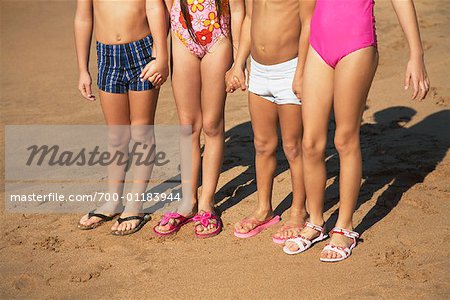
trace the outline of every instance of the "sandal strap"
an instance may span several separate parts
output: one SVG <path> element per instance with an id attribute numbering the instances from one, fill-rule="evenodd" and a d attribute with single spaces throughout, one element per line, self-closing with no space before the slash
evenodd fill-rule
<path id="1" fill-rule="evenodd" d="M 319 226 L 311 223 L 306 221 L 305 226 L 314 230 L 318 232 L 323 233 L 325 232 L 325 228 L 324 230 L 323 226 Z"/>
<path id="2" fill-rule="evenodd" d="M 211 218 L 212 219 L 216 220 L 216 224 L 215 222 L 214 226 L 215 224 L 218 228 L 220 219 L 218 216 L 211 212 L 202 212 L 197 214 L 191 219 L 195 222 L 195 226 L 200 225 L 204 226 L 202 227 L 206 227 L 209 225 L 214 223 L 210 223 Z"/>
<path id="3" fill-rule="evenodd" d="M 348 257 L 351 253 L 351 249 L 347 247 L 341 247 L 335 246 L 331 244 L 329 244 L 325 246 L 322 251 L 326 251 L 333 252 L 337 253 L 341 255 L 341 257 Z"/>
<path id="4" fill-rule="evenodd" d="M 123 218 L 120 218 L 119 216 L 118 220 L 117 220 L 119 224 L 120 224 L 127 221 L 138 220 L 142 221 L 143 220 L 148 216 L 146 215 L 140 216 L 136 215 L 138 216 L 131 216 Z"/>
<path id="5" fill-rule="evenodd" d="M 183 218 L 185 217 L 176 212 L 166 212 L 162 217 L 159 223 L 160 226 L 164 226 L 168 224 L 171 219 L 178 219 Z"/>
<path id="6" fill-rule="evenodd" d="M 97 213 L 95 213 L 95 210 L 93 210 L 88 213 L 88 219 L 92 219 L 90 218 L 95 217 L 99 218 L 104 221 L 109 221 L 113 219 L 114 218 L 114 214 L 113 216 L 108 216 L 103 214 Z"/>
<path id="7" fill-rule="evenodd" d="M 340 234 L 352 239 L 355 241 L 359 238 L 359 233 L 358 233 L 354 231 L 347 230 L 339 227 L 335 227 L 330 231 L 330 235 L 336 233 L 336 234 Z"/>

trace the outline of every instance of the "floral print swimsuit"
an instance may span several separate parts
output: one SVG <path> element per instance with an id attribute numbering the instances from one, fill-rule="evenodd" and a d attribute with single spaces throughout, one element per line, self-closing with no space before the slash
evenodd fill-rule
<path id="1" fill-rule="evenodd" d="M 172 7 L 170 15 L 171 21 L 171 29 L 173 33 L 187 48 L 191 52 L 199 58 L 203 58 L 215 44 L 218 41 L 223 37 L 228 37 L 230 28 L 230 15 L 229 11 L 228 0 L 224 0 L 220 1 L 222 6 L 220 21 L 218 20 L 216 2 L 215 0 L 186 0 L 191 20 L 192 27 L 196 37 L 196 40 L 191 37 L 181 10 L 180 0 L 175 0 Z"/>

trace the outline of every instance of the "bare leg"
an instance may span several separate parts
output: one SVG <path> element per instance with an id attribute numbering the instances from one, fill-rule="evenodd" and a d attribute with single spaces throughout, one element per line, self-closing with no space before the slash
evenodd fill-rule
<path id="1" fill-rule="evenodd" d="M 324 156 L 326 146 L 328 126 L 332 102 L 333 90 L 334 70 L 326 64 L 311 47 L 308 54 L 304 72 L 302 111 L 304 131 L 303 136 L 303 165 L 305 177 L 305 186 L 307 198 L 307 204 L 310 216 L 310 222 L 320 226 L 323 224 L 323 206 L 325 193 L 326 177 L 326 172 Z M 308 239 L 318 236 L 318 232 L 307 227 L 301 231 L 301 235 Z M 287 242 L 286 245 L 291 251 L 295 251 L 299 248 L 296 243 Z"/>
<path id="2" fill-rule="evenodd" d="M 252 93 L 249 93 L 249 106 L 254 137 L 254 143 L 256 155 L 255 161 L 256 169 L 258 204 L 256 210 L 249 216 L 263 222 L 273 214 L 272 205 L 272 194 L 274 175 L 277 166 L 276 151 L 278 144 L 278 135 L 277 128 L 278 116 L 277 105 Z M 245 224 L 239 222 L 235 224 L 235 229 L 239 232 L 244 233 L 248 232 L 252 229 L 250 224 Z"/>
<path id="3" fill-rule="evenodd" d="M 359 134 L 362 114 L 365 106 L 367 97 L 378 63 L 378 55 L 375 48 L 371 47 L 354 52 L 340 61 L 335 69 L 334 106 L 336 124 L 335 145 L 339 154 L 340 164 L 340 176 L 339 183 L 340 199 L 339 216 L 335 226 L 350 230 L 353 229 L 352 219 L 358 197 L 361 182 L 362 170 L 362 163 Z M 336 234 L 331 237 L 331 243 L 338 246 L 349 246 L 352 241 L 344 236 Z M 320 256 L 331 258 L 337 258 L 341 256 L 335 252 L 324 253 Z"/>
<path id="4" fill-rule="evenodd" d="M 172 84 L 180 125 L 187 125 L 192 126 L 192 158 L 182 158 L 182 160 L 192 160 L 192 174 L 185 174 L 182 168 L 182 181 L 184 182 L 185 178 L 190 178 L 191 182 L 191 190 L 187 193 L 183 192 L 183 195 L 191 194 L 192 199 L 183 199 L 183 203 L 179 213 L 187 216 L 194 212 L 198 201 L 198 182 L 200 171 L 200 135 L 202 128 L 201 91 L 200 60 L 190 52 L 186 48 L 176 37 L 173 37 L 173 73 Z M 170 225 L 168 224 L 164 226 L 159 226 L 158 230 L 165 231 L 169 229 Z M 174 225 L 175 219 L 169 223 Z"/>
<path id="5" fill-rule="evenodd" d="M 151 150 L 154 143 L 154 131 L 147 125 L 153 125 L 159 91 L 160 90 L 155 89 L 146 91 L 129 91 L 129 95 L 131 127 L 131 138 L 135 143 L 139 143 L 135 150 L 139 153 L 142 153 L 145 157 Z M 133 166 L 133 184 L 130 193 L 134 201 L 127 201 L 126 206 L 121 215 L 122 218 L 138 215 L 142 215 L 142 199 L 148 185 L 153 167 L 144 165 L 138 166 Z M 139 220 L 124 221 L 119 225 L 117 221 L 113 226 L 112 230 L 124 231 L 133 229 L 139 224 Z"/>
<path id="6" fill-rule="evenodd" d="M 224 111 L 226 95 L 224 78 L 226 71 L 231 67 L 232 54 L 231 43 L 227 40 L 223 40 L 215 47 L 214 52 L 206 54 L 201 62 L 202 92 L 202 100 L 201 104 L 202 114 L 202 126 L 205 137 L 205 146 L 203 156 L 202 176 L 203 175 L 201 196 L 199 200 L 199 210 L 212 211 L 214 204 L 214 197 L 216 190 L 223 158 L 224 142 Z"/>
<path id="7" fill-rule="evenodd" d="M 123 159 L 125 162 L 128 158 L 128 147 L 130 139 L 130 133 L 126 125 L 130 125 L 129 110 L 129 102 L 127 94 L 117 94 L 100 91 L 100 99 L 103 112 L 108 128 L 108 152 L 113 153 L 120 152 L 124 155 Z M 122 195 L 123 191 L 125 176 L 125 165 L 109 164 L 107 169 L 108 175 L 108 193 L 111 195 L 110 199 L 117 199 L 112 195 L 116 194 L 119 195 L 119 200 Z M 97 213 L 101 213 L 107 215 L 112 215 L 119 212 L 118 210 L 121 208 L 121 201 L 108 201 L 96 210 Z M 100 221 L 96 216 L 89 219 L 87 215 L 84 215 L 80 221 L 80 223 L 87 226 Z M 116 125 L 123 125 L 121 126 L 114 126 Z"/>
<path id="8" fill-rule="evenodd" d="M 289 162 L 292 186 L 293 199 L 290 211 L 290 215 L 289 219 L 276 236 L 282 238 L 289 238 L 297 236 L 300 232 L 299 227 L 303 225 L 307 216 L 305 205 L 305 192 L 303 172 L 302 151 L 302 137 L 303 131 L 301 106 L 293 104 L 278 105 L 278 112 L 280 125 L 282 134 L 283 148 L 286 157 Z"/>
<path id="9" fill-rule="evenodd" d="M 227 39 L 223 39 L 216 43 L 211 52 L 206 54 L 201 61 L 202 95 L 201 94 L 202 126 L 205 138 L 205 144 L 203 156 L 202 177 L 202 185 L 201 194 L 198 205 L 198 211 L 210 212 L 214 210 L 214 197 L 216 190 L 220 173 L 223 158 L 224 142 L 224 111 L 226 96 L 224 79 L 226 71 L 231 67 L 232 59 L 232 50 L 230 41 Z M 204 234 L 216 230 L 215 220 L 211 220 L 209 225 L 206 228 L 202 225 L 198 225 L 195 230 Z"/>

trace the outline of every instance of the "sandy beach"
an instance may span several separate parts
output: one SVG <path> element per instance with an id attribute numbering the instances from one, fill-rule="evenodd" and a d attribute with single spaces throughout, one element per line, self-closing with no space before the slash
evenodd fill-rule
<path id="1" fill-rule="evenodd" d="M 0 298 L 78 299 L 91 297 L 100 298 L 218 298 L 267 299 L 290 298 L 324 299 L 335 298 L 446 299 L 450 297 L 450 166 L 450 86 L 450 0 L 417 0 L 416 4 L 432 87 L 427 99 L 422 102 L 410 102 L 410 92 L 403 91 L 403 80 L 408 54 L 407 44 L 389 1 L 377 1 L 376 12 L 380 57 L 380 64 L 368 100 L 361 131 L 361 139 L 364 162 L 364 177 L 355 218 L 356 230 L 363 235 L 351 258 L 339 264 L 324 264 L 319 261 L 320 251 L 326 242 L 320 243 L 302 255 L 288 256 L 270 240 L 276 229 L 272 228 L 251 239 L 243 240 L 233 237 L 233 224 L 251 212 L 256 202 L 255 171 L 253 165 L 253 147 L 246 92 L 238 92 L 228 97 L 226 108 L 226 150 L 223 168 L 216 197 L 217 209 L 222 215 L 224 230 L 219 236 L 205 240 L 196 239 L 191 225 L 185 227 L 175 236 L 163 239 L 154 236 L 150 230 L 160 218 L 157 214 L 139 233 L 125 237 L 111 236 L 108 225 L 87 232 L 76 229 L 80 214 L 20 214 L 4 212 L 4 175 L 2 181 L 0 224 Z M 1 1 L 1 121 L 3 125 L 20 124 L 104 124 L 99 102 L 89 103 L 81 98 L 77 89 L 78 76 L 72 29 L 76 1 Z M 325 207 L 328 228 L 335 222 L 338 203 L 338 158 L 331 141 L 327 149 L 328 182 Z M 289 204 L 292 198 L 288 165 L 280 148 L 273 200 L 277 213 L 287 216 Z M 178 124 L 170 81 L 161 88 L 156 124 Z M 93 48 L 91 70 L 95 74 L 95 54 Z M 0 161 L 3 171 L 5 166 L 3 146 Z M 0 140 L 4 147 L 4 133 Z"/>

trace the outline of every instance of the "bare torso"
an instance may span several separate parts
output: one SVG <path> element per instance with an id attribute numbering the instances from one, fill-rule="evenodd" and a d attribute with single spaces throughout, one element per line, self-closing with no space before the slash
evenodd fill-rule
<path id="1" fill-rule="evenodd" d="M 287 61 L 295 58 L 298 54 L 298 50 L 301 27 L 299 12 L 299 0 L 254 0 L 253 2 L 251 32 L 251 54 L 254 59 L 261 64 L 270 65 Z"/>
<path id="2" fill-rule="evenodd" d="M 95 32 L 96 38 L 99 42 L 107 44 L 122 44 L 127 43 L 141 39 L 150 34 L 150 30 L 147 21 L 145 0 L 94 0 L 93 2 L 95 19 Z"/>

